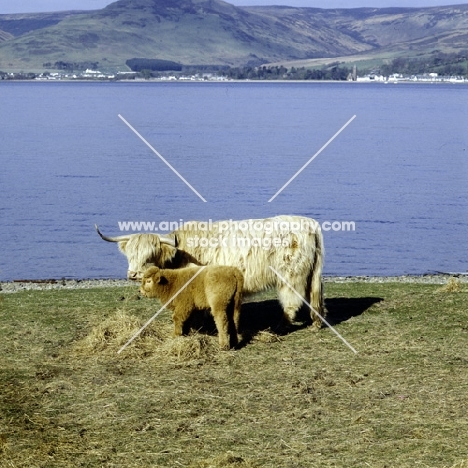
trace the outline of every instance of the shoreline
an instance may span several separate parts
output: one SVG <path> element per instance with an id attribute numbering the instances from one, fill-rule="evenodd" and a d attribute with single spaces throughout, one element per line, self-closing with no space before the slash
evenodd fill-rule
<path id="1" fill-rule="evenodd" d="M 115 287 L 125 287 L 138 288 L 139 282 L 123 279 L 47 279 L 25 280 L 0 281 L 0 294 L 27 291 L 59 290 L 76 289 L 85 289 Z M 468 283 L 468 273 L 437 273 L 433 274 L 408 275 L 390 276 L 369 276 L 365 275 L 347 276 L 323 276 L 324 283 L 390 283 L 394 282 L 403 283 L 431 284 L 440 285 L 446 284 L 449 279 L 454 277 L 462 283 Z"/>
<path id="2" fill-rule="evenodd" d="M 386 80 L 371 80 L 361 79 L 356 81 L 346 80 L 288 80 L 284 79 L 272 80 L 250 79 L 203 80 L 168 80 L 153 78 L 155 79 L 121 79 L 117 80 L 111 79 L 97 79 L 64 78 L 60 79 L 52 79 L 48 80 L 38 79 L 10 79 L 0 80 L 0 82 L 29 83 L 100 83 L 104 84 L 113 83 L 132 83 L 136 84 L 143 83 L 166 83 L 173 84 L 177 83 L 184 84 L 196 84 L 204 83 L 208 84 L 251 83 L 281 83 L 285 84 L 292 83 L 335 83 L 344 84 L 348 83 L 357 84 L 468 84 L 468 79 L 462 81 L 438 80 L 414 80 L 408 79 Z"/>

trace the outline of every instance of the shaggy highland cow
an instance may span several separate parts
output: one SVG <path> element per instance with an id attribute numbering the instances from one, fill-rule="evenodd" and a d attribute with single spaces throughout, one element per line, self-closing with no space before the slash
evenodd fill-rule
<path id="1" fill-rule="evenodd" d="M 316 220 L 307 217 L 283 215 L 264 219 L 250 219 L 239 221 L 221 221 L 206 223 L 194 221 L 186 222 L 177 229 L 165 236 L 153 233 L 141 233 L 112 237 L 104 236 L 96 225 L 96 230 L 103 240 L 110 242 L 117 242 L 120 250 L 127 257 L 128 263 L 127 277 L 132 280 L 140 280 L 145 270 L 152 266 L 168 269 L 176 269 L 194 265 L 227 265 L 239 268 L 244 276 L 244 293 L 255 293 L 272 288 L 276 289 L 286 319 L 293 321 L 303 304 L 301 296 L 323 317 L 327 317 L 322 290 L 322 271 L 324 259 L 323 238 L 320 225 Z M 320 329 L 323 321 L 317 314 L 311 313 L 313 328 Z M 293 287 L 293 292 L 287 282 Z"/>
<path id="2" fill-rule="evenodd" d="M 175 270 L 152 267 L 144 272 L 140 293 L 146 297 L 159 299 L 162 304 L 172 301 L 167 306 L 173 313 L 174 335 L 179 336 L 183 334 L 184 325 L 194 310 L 210 310 L 215 322 L 219 337 L 219 344 L 222 350 L 227 350 L 237 345 L 239 340 L 238 333 L 242 293 L 244 279 L 240 270 L 235 267 L 212 265 L 204 267 L 188 267 Z M 198 272 L 198 274 L 187 286 L 187 284 Z"/>

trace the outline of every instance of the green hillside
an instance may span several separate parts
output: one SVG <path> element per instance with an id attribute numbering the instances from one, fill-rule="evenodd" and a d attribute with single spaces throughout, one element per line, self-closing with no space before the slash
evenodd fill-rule
<path id="1" fill-rule="evenodd" d="M 0 15 L 0 70 L 20 69 L 25 70 L 42 70 L 44 66 L 52 68 L 56 62 L 74 63 L 76 67 L 86 68 L 91 62 L 103 70 L 127 70 L 126 60 L 136 57 L 173 61 L 187 65 L 221 65 L 240 66 L 275 62 L 280 63 L 301 60 L 382 54 L 422 54 L 437 50 L 452 52 L 466 47 L 468 34 L 468 5 L 432 8 L 354 9 L 327 9 L 280 7 L 237 7 L 219 0 L 120 0 L 101 10 L 89 12 L 65 12 L 53 14 Z"/>

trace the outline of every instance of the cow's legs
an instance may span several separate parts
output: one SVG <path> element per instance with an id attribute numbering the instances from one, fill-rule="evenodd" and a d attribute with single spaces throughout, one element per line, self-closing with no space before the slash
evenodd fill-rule
<path id="1" fill-rule="evenodd" d="M 310 296 L 307 300 L 312 308 L 310 311 L 310 315 L 312 320 L 312 325 L 313 329 L 319 330 L 322 326 L 323 323 L 321 319 L 326 317 L 327 311 L 324 305 L 323 296 L 323 290 L 321 286 L 319 293 L 314 294 L 310 290 Z"/>
<path id="2" fill-rule="evenodd" d="M 289 324 L 295 320 L 297 311 L 300 309 L 303 303 L 301 299 L 288 285 L 282 284 L 278 289 L 278 298 L 282 306 L 286 320 Z M 305 292 L 304 287 L 299 287 L 294 288 L 301 297 L 304 297 Z"/>
<path id="3" fill-rule="evenodd" d="M 310 305 L 311 306 L 310 315 L 312 322 L 312 328 L 318 330 L 323 326 L 322 318 L 325 319 L 327 312 L 326 308 L 324 304 L 323 293 L 323 285 L 321 281 L 316 285 L 316 289 L 314 292 L 314 286 L 312 283 L 312 279 L 311 276 L 308 280 L 307 292 L 309 292 L 305 298 Z"/>
<path id="4" fill-rule="evenodd" d="M 324 318 L 326 311 L 322 305 L 322 297 L 320 296 L 318 302 L 312 298 L 312 303 L 311 301 L 310 292 L 306 295 L 305 287 L 300 285 L 295 285 L 291 282 L 290 284 L 294 287 L 294 292 L 290 287 L 285 284 L 281 285 L 278 289 L 278 297 L 284 311 L 285 317 L 289 322 L 294 321 L 296 314 L 303 304 L 302 299 L 298 295 L 298 294 L 311 305 L 314 310 L 310 310 L 310 315 L 312 322 L 312 328 L 315 330 L 319 330 L 322 325 L 322 321 L 317 312 Z"/>

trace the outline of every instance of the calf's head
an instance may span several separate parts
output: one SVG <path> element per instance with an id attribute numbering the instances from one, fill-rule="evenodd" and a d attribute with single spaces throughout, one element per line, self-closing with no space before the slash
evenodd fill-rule
<path id="1" fill-rule="evenodd" d="M 153 266 L 157 266 L 162 268 L 175 257 L 177 250 L 174 239 L 150 233 L 142 233 L 113 237 L 104 236 L 99 230 L 98 226 L 94 226 L 103 240 L 110 242 L 117 242 L 120 251 L 127 257 L 128 265 L 127 278 L 131 280 L 140 280 L 143 276 L 144 271 Z"/>
<path id="2" fill-rule="evenodd" d="M 161 286 L 168 283 L 167 279 L 163 276 L 161 270 L 157 267 L 152 267 L 144 272 L 141 282 L 140 293 L 147 297 L 158 297 L 158 291 Z"/>

